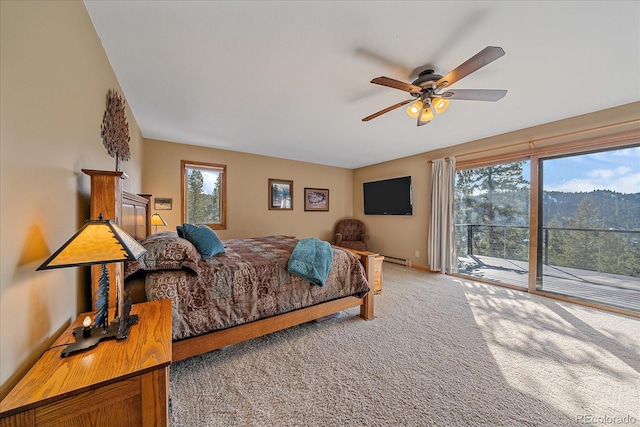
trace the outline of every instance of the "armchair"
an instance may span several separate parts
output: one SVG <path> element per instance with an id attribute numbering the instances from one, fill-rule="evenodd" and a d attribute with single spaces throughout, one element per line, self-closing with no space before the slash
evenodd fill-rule
<path id="1" fill-rule="evenodd" d="M 366 234 L 366 226 L 362 221 L 352 218 L 338 221 L 335 227 L 335 245 L 357 250 L 362 251 L 369 251 L 369 235 Z"/>

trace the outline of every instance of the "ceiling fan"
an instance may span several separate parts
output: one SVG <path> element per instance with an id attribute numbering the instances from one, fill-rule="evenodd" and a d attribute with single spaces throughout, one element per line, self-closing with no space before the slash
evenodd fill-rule
<path id="1" fill-rule="evenodd" d="M 411 104 L 407 109 L 407 114 L 413 118 L 417 118 L 417 126 L 421 126 L 430 122 L 434 117 L 434 110 L 438 115 L 448 108 L 450 99 L 458 100 L 497 101 L 506 96 L 507 90 L 479 89 L 456 89 L 444 90 L 449 86 L 506 54 L 501 47 L 488 46 L 444 76 L 438 74 L 432 69 L 428 69 L 421 72 L 416 80 L 411 83 L 407 83 L 387 77 L 379 77 L 372 79 L 371 83 L 377 84 L 408 92 L 413 98 L 395 104 L 362 119 L 365 122 L 405 105 Z"/>

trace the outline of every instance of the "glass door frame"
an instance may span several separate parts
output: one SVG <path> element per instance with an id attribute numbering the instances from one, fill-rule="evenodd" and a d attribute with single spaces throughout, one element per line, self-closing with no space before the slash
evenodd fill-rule
<path id="1" fill-rule="evenodd" d="M 542 160 L 563 155 L 577 155 L 597 151 L 603 151 L 613 149 L 631 148 L 640 146 L 640 129 L 632 130 L 580 139 L 574 135 L 561 135 L 527 143 L 513 144 L 514 152 L 503 154 L 482 157 L 483 152 L 469 153 L 477 157 L 469 160 L 458 160 L 456 170 L 467 169 L 523 160 L 529 160 L 530 166 L 529 262 L 529 270 L 527 291 L 531 293 L 602 309 L 640 318 L 640 314 L 619 308 L 544 291 L 542 287 L 543 264 L 542 241 L 542 195 L 543 189 L 540 180 L 542 173 Z M 494 281 L 488 281 L 481 278 L 459 274 L 453 274 L 479 281 L 483 281 L 497 285 L 513 288 L 513 286 Z M 527 148 L 517 149 L 523 144 L 527 144 Z"/>

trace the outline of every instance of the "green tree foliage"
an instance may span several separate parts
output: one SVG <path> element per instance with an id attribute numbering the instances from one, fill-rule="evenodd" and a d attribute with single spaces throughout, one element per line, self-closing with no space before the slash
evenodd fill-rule
<path id="1" fill-rule="evenodd" d="M 221 196 L 220 198 L 221 192 L 221 174 L 217 172 L 217 177 L 214 186 L 210 199 L 211 207 L 210 205 L 210 210 L 212 217 L 212 223 L 219 223 L 221 220 L 220 216 L 221 210 L 220 202 Z"/>
<path id="2" fill-rule="evenodd" d="M 640 230 L 640 193 L 630 194 L 625 194 L 609 190 L 597 190 L 589 192 L 573 192 L 545 191 L 543 195 L 543 214 L 545 226 L 552 221 L 560 226 L 567 226 L 574 216 L 579 203 L 586 198 L 591 199 L 599 209 L 602 223 L 604 228 L 634 230 Z"/>
<path id="3" fill-rule="evenodd" d="M 214 224 L 220 222 L 220 214 L 221 210 L 220 201 L 220 196 L 221 174 L 216 172 L 206 171 L 204 173 L 217 175 L 211 194 L 207 194 L 204 187 L 204 179 L 203 172 L 198 169 L 187 169 L 187 222 L 201 224 Z"/>
<path id="4" fill-rule="evenodd" d="M 523 161 L 480 168 L 457 171 L 457 186 L 460 190 L 462 212 L 464 220 L 472 222 L 480 221 L 484 224 L 497 224 L 501 222 L 517 222 L 519 226 L 528 224 L 528 181 L 523 178 Z M 526 199 L 521 197 L 526 194 Z"/>
<path id="5" fill-rule="evenodd" d="M 635 233 L 626 233 L 605 227 L 607 220 L 602 216 L 600 209 L 592 197 L 593 193 L 583 193 L 583 199 L 578 203 L 574 215 L 565 218 L 567 223 L 560 226 L 569 230 L 561 230 L 549 229 L 549 264 L 585 270 L 627 275 L 640 278 L 640 267 L 638 261 L 640 257 L 640 237 Z M 556 226 L 561 222 L 556 219 L 550 227 Z"/>
<path id="6" fill-rule="evenodd" d="M 529 183 L 523 176 L 524 162 L 511 163 L 458 171 L 456 175 L 456 190 L 454 208 L 456 224 L 473 224 L 473 252 L 477 254 L 500 257 L 509 254 L 511 259 L 527 259 L 527 246 L 520 244 L 528 238 L 529 196 Z M 461 248 L 462 240 L 466 241 L 467 231 L 458 226 L 458 233 L 463 232 L 458 237 L 458 246 L 462 253 L 467 253 L 466 248 Z M 505 225 L 521 227 L 504 228 Z"/>
<path id="7" fill-rule="evenodd" d="M 624 194 L 609 190 L 598 190 L 590 192 L 575 192 L 544 191 L 542 198 L 543 209 L 542 218 L 545 230 L 543 237 L 543 262 L 552 265 L 640 277 L 640 232 L 640 201 L 640 193 Z M 472 232 L 472 254 L 524 261 L 528 260 L 529 214 L 529 185 L 522 175 L 524 162 L 506 164 L 458 171 L 456 175 L 456 189 L 454 206 L 458 255 L 468 255 L 468 233 Z"/>
<path id="8" fill-rule="evenodd" d="M 562 264 L 576 268 L 588 270 L 598 270 L 599 263 L 599 244 L 601 237 L 598 233 L 587 231 L 572 230 L 570 231 L 565 231 L 561 243 L 563 250 Z M 569 223 L 570 228 L 587 229 L 598 229 L 602 228 L 602 221 L 599 220 L 599 211 L 596 205 L 590 199 L 585 199 L 578 205 L 575 216 Z M 554 260 L 554 264 L 557 265 L 560 260 Z"/>

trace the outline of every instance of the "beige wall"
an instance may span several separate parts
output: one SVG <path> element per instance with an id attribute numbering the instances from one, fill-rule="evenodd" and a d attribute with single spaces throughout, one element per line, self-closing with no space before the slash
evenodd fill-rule
<path id="1" fill-rule="evenodd" d="M 529 147 L 529 142 L 533 141 L 536 147 L 556 145 L 578 140 L 583 140 L 640 128 L 640 102 L 637 102 L 597 112 L 467 143 L 354 170 L 353 188 L 354 196 L 354 216 L 363 220 L 368 226 L 372 244 L 372 250 L 383 254 L 411 260 L 413 266 L 428 268 L 427 244 L 428 240 L 428 224 L 430 220 L 430 160 L 456 155 L 458 161 L 497 155 L 508 152 L 521 152 L 525 155 Z M 362 189 L 363 182 L 401 176 L 412 175 L 413 197 L 413 216 L 408 217 L 364 215 Z M 461 157 L 461 153 L 477 153 Z M 420 257 L 415 257 L 415 251 L 419 251 Z"/>
<path id="2" fill-rule="evenodd" d="M 88 216 L 89 181 L 80 168 L 114 170 L 115 163 L 102 144 L 100 129 L 108 89 L 114 88 L 123 94 L 83 4 L 78 1 L 1 1 L 0 6 L 0 156 L 1 160 L 0 249 L 0 397 L 4 396 L 9 388 L 50 343 L 51 338 L 72 318 L 87 308 L 88 275 L 86 269 L 70 268 L 35 272 L 36 268 L 78 230 Z M 131 161 L 124 163 L 123 170 L 132 177 L 124 184 L 129 191 L 140 191 L 140 160 L 142 156 L 142 137 L 131 112 L 127 110 L 131 139 Z"/>
<path id="3" fill-rule="evenodd" d="M 100 128 L 107 90 L 113 87 L 123 94 L 82 2 L 76 1 L 0 1 L 0 398 L 50 343 L 52 337 L 81 311 L 88 308 L 88 277 L 86 269 L 72 268 L 35 272 L 36 268 L 83 224 L 88 215 L 89 180 L 79 170 L 83 168 L 113 170 L 115 162 L 101 145 Z M 130 127 L 132 160 L 123 164 L 123 170 L 131 177 L 123 184 L 128 191 L 151 193 L 155 196 L 174 198 L 174 210 L 161 212 L 172 230 L 180 221 L 180 159 L 226 164 L 228 168 L 228 227 L 219 233 L 222 239 L 282 233 L 331 240 L 335 221 L 343 217 L 354 216 L 365 220 L 372 236 L 373 249 L 384 254 L 411 259 L 414 265 L 426 266 L 427 231 L 429 218 L 429 160 L 457 153 L 467 152 L 640 118 L 640 102 L 602 112 L 355 170 L 336 168 L 280 159 L 151 140 L 144 142 L 131 111 L 126 110 Z M 410 217 L 383 217 L 363 215 L 362 182 L 405 175 L 413 176 L 414 215 Z M 294 211 L 268 211 L 267 206 L 267 178 L 294 180 Z M 329 188 L 330 192 L 330 212 L 303 212 L 303 187 Z M 604 132 L 613 132 L 620 129 L 610 128 Z"/>
<path id="4" fill-rule="evenodd" d="M 389 256 L 413 260 L 411 264 L 426 264 L 426 241 L 420 236 L 425 236 L 428 230 L 427 223 L 429 203 L 428 174 L 428 164 L 423 156 L 412 156 L 405 158 L 355 170 L 353 186 L 354 196 L 354 217 L 364 220 L 370 237 L 370 250 Z M 364 215 L 363 186 L 364 182 L 400 177 L 403 176 L 412 176 L 412 190 L 413 212 L 411 216 Z M 420 252 L 419 257 L 415 257 L 416 251 Z"/>
<path id="5" fill-rule="evenodd" d="M 173 198 L 173 209 L 158 211 L 167 223 L 168 227 L 159 227 L 158 231 L 175 230 L 175 226 L 181 224 L 181 160 L 215 163 L 227 165 L 227 230 L 216 230 L 217 234 L 223 239 L 262 236 L 276 234 L 286 234 L 301 237 L 317 237 L 332 242 L 334 224 L 338 219 L 352 215 L 353 198 L 352 187 L 353 170 L 257 155 L 154 140 L 145 140 L 145 159 L 143 165 L 143 190 L 157 198 Z M 268 178 L 293 180 L 293 211 L 268 210 Z M 329 212 L 304 212 L 303 197 L 305 187 L 329 189 Z"/>

